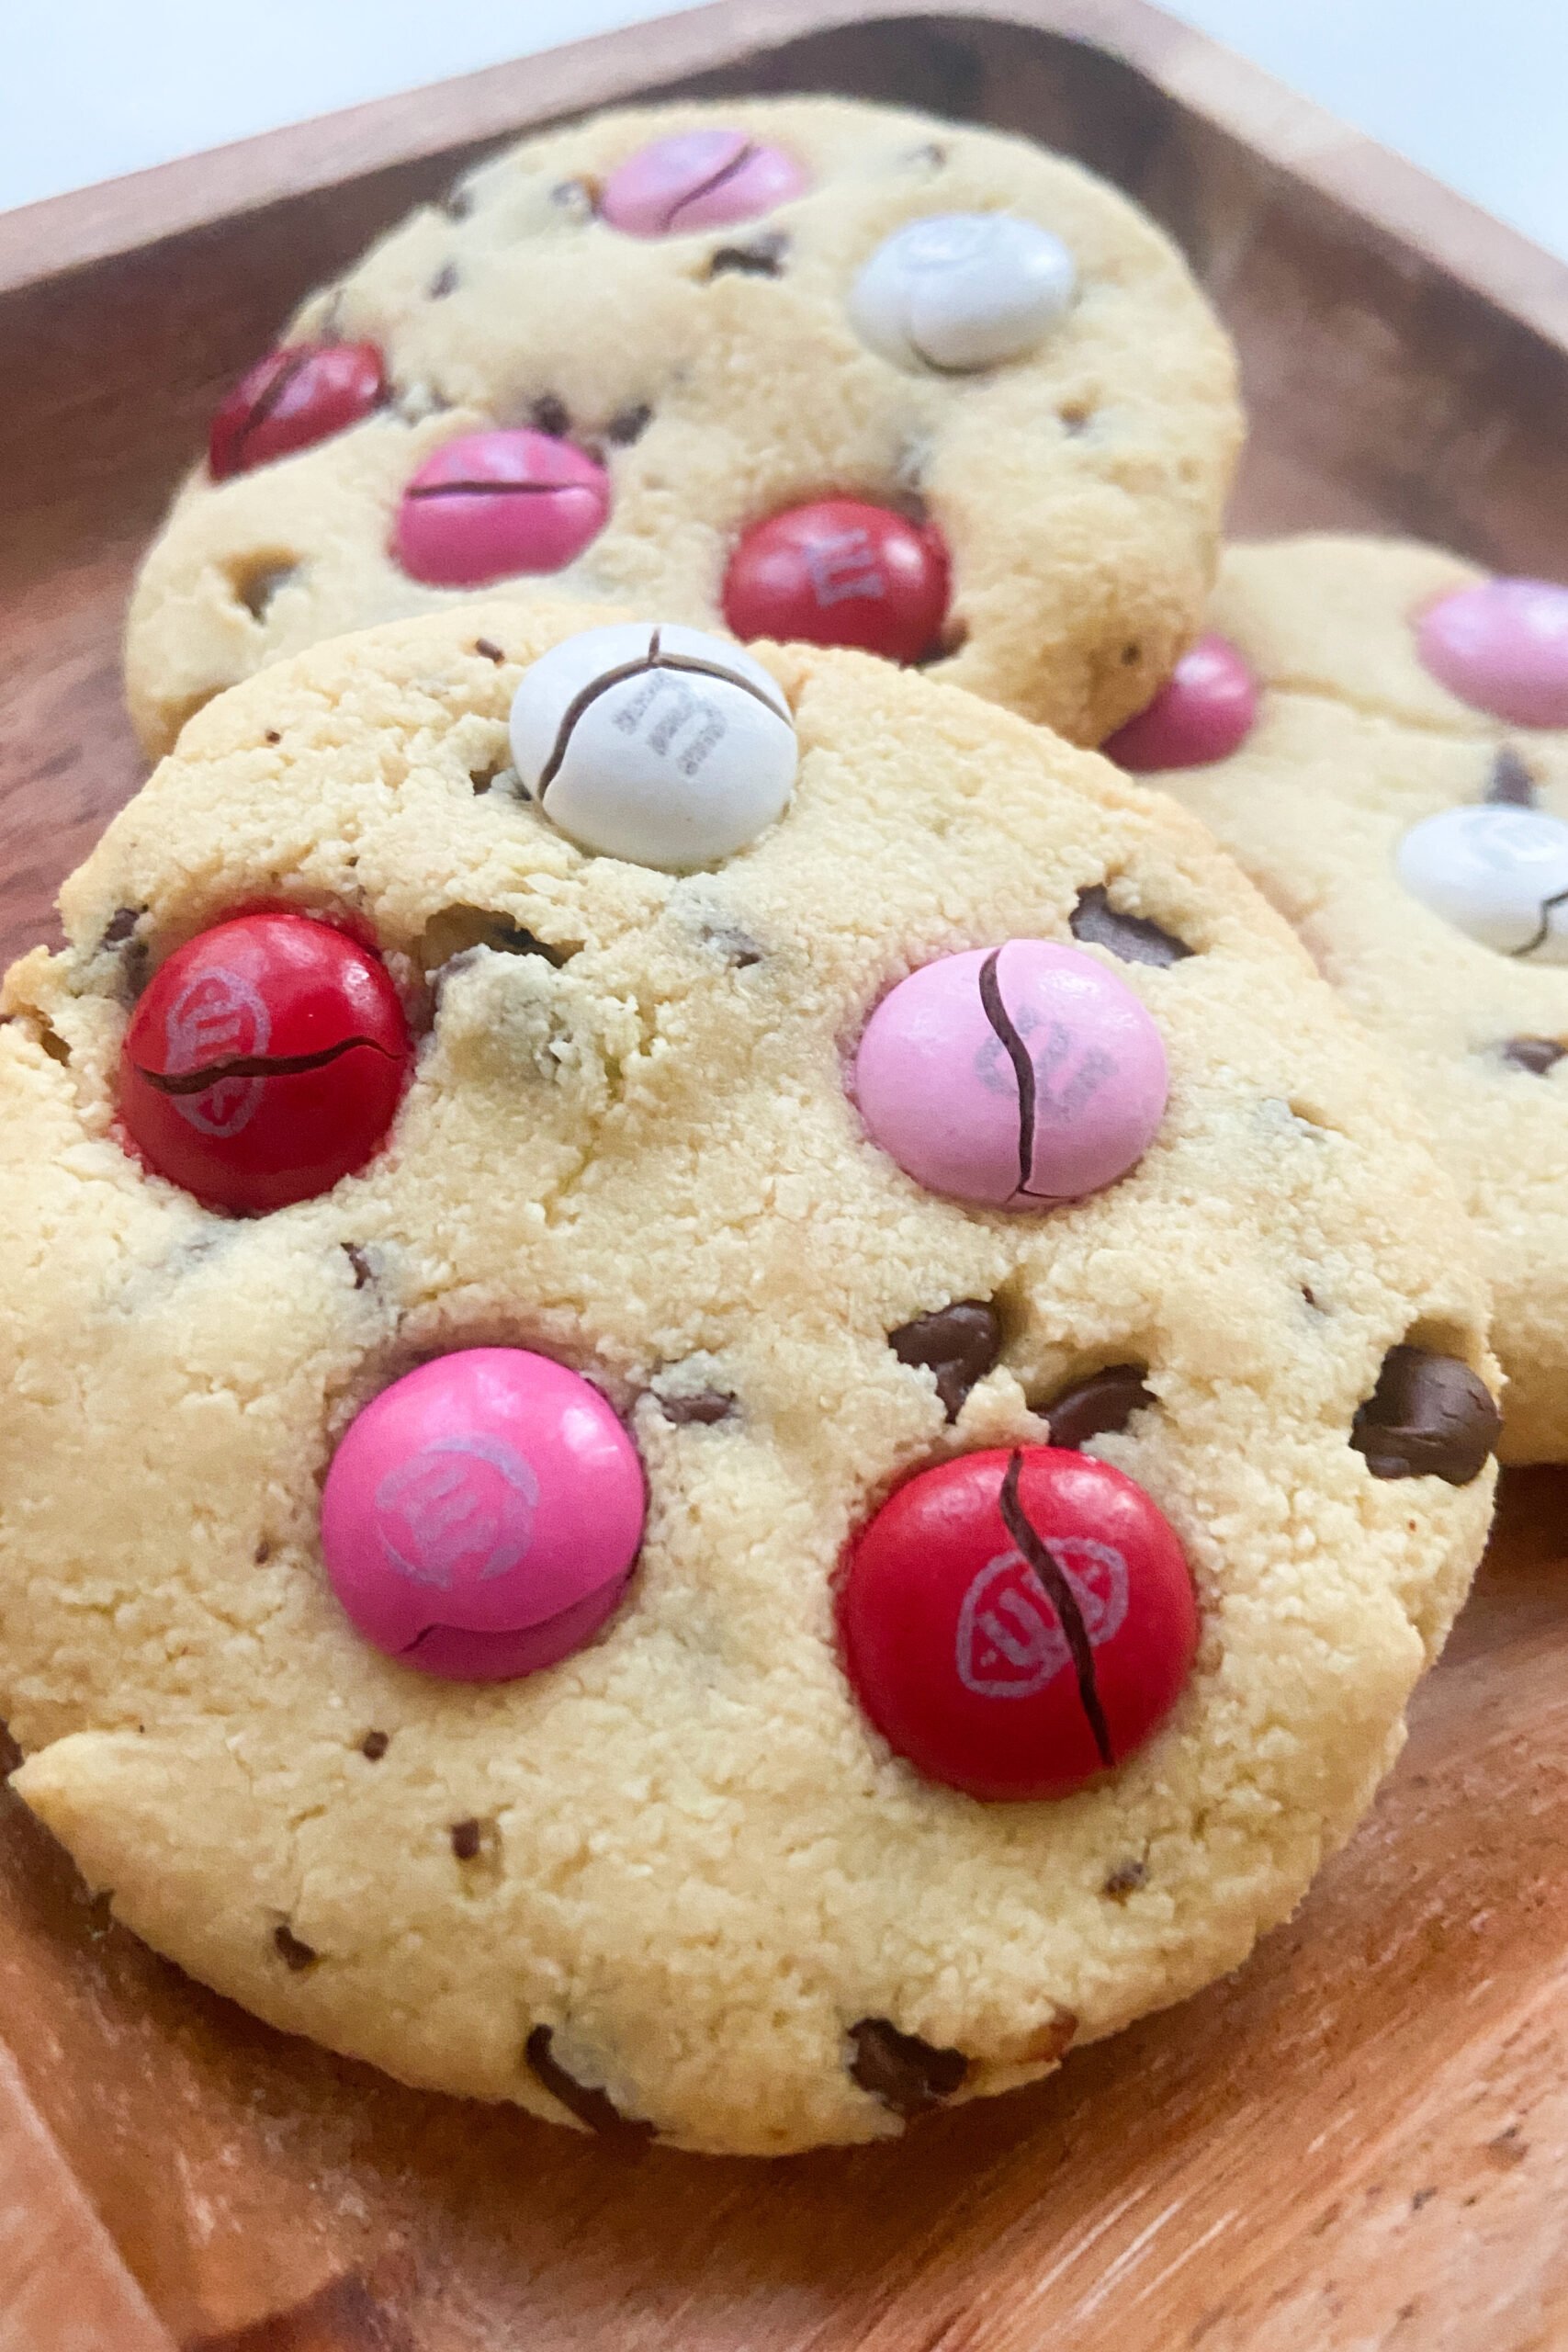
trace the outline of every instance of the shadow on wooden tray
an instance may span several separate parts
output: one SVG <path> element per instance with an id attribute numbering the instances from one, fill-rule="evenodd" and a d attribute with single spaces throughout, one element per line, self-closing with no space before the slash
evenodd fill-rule
<path id="1" fill-rule="evenodd" d="M 0 1823 L 0 2015 L 39 2108 L 137 2275 L 182 2344 L 220 2352 L 486 2352 L 499 2345 L 742 2347 L 1011 2343 L 1008 2303 L 1087 2344 L 1111 2279 L 1150 2300 L 1142 2342 L 1274 2343 L 1247 2301 L 1249 2270 L 1268 2279 L 1269 2325 L 1280 2324 L 1281 2245 L 1318 2246 L 1301 2294 L 1351 2293 L 1376 2241 L 1450 2295 L 1457 2218 L 1530 2185 L 1531 2104 L 1564 2070 L 1542 2067 L 1526 2018 L 1561 1967 L 1556 1888 L 1568 1826 L 1568 1690 L 1558 1665 L 1568 1576 L 1562 1551 L 1568 1473 L 1533 1471 L 1506 1480 L 1498 1536 L 1449 1656 L 1423 1690 L 1410 1747 L 1368 1824 L 1292 1924 L 1268 1939 L 1248 1968 L 1185 2006 L 1076 2057 L 1047 2085 L 929 2120 L 906 2143 L 758 2165 L 592 2143 L 513 2114 L 412 2092 L 258 2025 L 146 1951 L 89 1900 L 62 1855 L 7 1795 Z"/>

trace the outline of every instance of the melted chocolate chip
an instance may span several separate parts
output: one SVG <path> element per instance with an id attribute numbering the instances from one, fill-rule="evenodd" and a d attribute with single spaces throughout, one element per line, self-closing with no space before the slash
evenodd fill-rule
<path id="1" fill-rule="evenodd" d="M 791 243 L 788 235 L 781 231 L 763 233 L 748 244 L 721 247 L 715 251 L 708 262 L 706 276 L 710 280 L 725 274 L 741 274 L 777 278 L 783 274 L 783 261 Z"/>
<path id="2" fill-rule="evenodd" d="M 482 1835 L 481 1825 L 477 1818 L 470 1817 L 451 1825 L 449 1834 L 453 1853 L 459 1861 L 470 1861 L 478 1857 L 481 1849 Z"/>
<path id="3" fill-rule="evenodd" d="M 107 947 L 118 946 L 130 939 L 145 909 L 121 905 L 116 911 L 103 932 L 103 944 Z"/>
<path id="4" fill-rule="evenodd" d="M 1502 1058 L 1535 1075 L 1547 1075 L 1568 1050 L 1554 1039 L 1532 1036 L 1517 1036 L 1504 1043 L 1499 1049 Z"/>
<path id="5" fill-rule="evenodd" d="M 1514 746 L 1503 745 L 1495 753 L 1484 798 L 1491 803 L 1534 808 L 1538 799 L 1532 773 Z"/>
<path id="6" fill-rule="evenodd" d="M 265 1566 L 272 1557 L 272 1544 L 264 1538 L 256 1544 L 253 1555 L 254 1564 L 257 1566 Z"/>
<path id="7" fill-rule="evenodd" d="M 388 1752 L 390 1745 L 389 1736 L 380 1729 L 372 1729 L 366 1734 L 361 1743 L 361 1753 L 368 1761 L 377 1762 L 382 1760 Z"/>
<path id="8" fill-rule="evenodd" d="M 1465 1486 L 1479 1475 L 1501 1434 L 1501 1417 L 1495 1400 L 1477 1374 L 1461 1360 L 1417 1346 L 1401 1343 L 1389 1351 L 1372 1395 L 1357 1411 L 1348 1442 L 1365 1456 L 1371 1474 L 1382 1480 L 1432 1475 L 1455 1487 Z"/>
<path id="9" fill-rule="evenodd" d="M 676 1425 L 714 1425 L 737 1417 L 738 1404 L 734 1395 L 708 1389 L 686 1394 L 657 1396 L 657 1402 L 664 1419 Z"/>
<path id="10" fill-rule="evenodd" d="M 434 300 L 446 299 L 455 291 L 459 282 L 459 274 L 455 263 L 448 261 L 431 282 L 427 291 L 428 299 Z"/>
<path id="11" fill-rule="evenodd" d="M 1147 1883 L 1148 1871 L 1147 1863 L 1140 1860 L 1128 1860 L 1116 1866 L 1106 1877 L 1101 1891 L 1106 1899 L 1123 1904 L 1132 1894 L 1142 1888 Z"/>
<path id="12" fill-rule="evenodd" d="M 538 431 L 555 438 L 565 438 L 570 431 L 570 417 L 565 403 L 556 395 L 547 393 L 535 401 L 530 410 L 531 422 Z"/>
<path id="13" fill-rule="evenodd" d="M 616 413 L 604 428 L 604 438 L 615 447 L 629 447 L 639 439 L 651 421 L 653 411 L 648 403 L 637 403 Z"/>
<path id="14" fill-rule="evenodd" d="M 276 1927 L 274 1933 L 275 1947 L 291 1973 L 302 1973 L 312 1967 L 320 1957 L 315 1950 L 295 1936 L 288 1925 L 284 1922 Z"/>
<path id="15" fill-rule="evenodd" d="M 498 665 L 502 664 L 506 659 L 503 650 L 487 638 L 480 638 L 475 641 L 473 648 L 474 652 Z"/>
<path id="16" fill-rule="evenodd" d="M 623 2117 L 603 2089 L 580 2084 L 552 2056 L 552 2032 L 542 2024 L 531 2030 L 525 2047 L 527 2066 L 544 2088 L 591 2131 L 604 2136 L 640 2141 L 651 2137 L 654 2127 L 649 2122 Z"/>
<path id="17" fill-rule="evenodd" d="M 971 1389 L 994 1367 L 1001 1350 L 1003 1335 L 999 1318 L 990 1303 L 971 1298 L 923 1315 L 888 1333 L 888 1343 L 901 1363 L 934 1374 L 937 1394 L 950 1423 L 955 1421 Z"/>
<path id="18" fill-rule="evenodd" d="M 1093 1436 L 1124 1430 L 1134 1412 L 1156 1401 L 1145 1385 L 1146 1364 L 1132 1363 L 1108 1366 L 1065 1391 L 1044 1408 L 1052 1447 L 1078 1451 Z"/>
<path id="19" fill-rule="evenodd" d="M 354 1272 L 355 1291 L 363 1290 L 373 1282 L 373 1271 L 367 1254 L 363 1248 L 356 1244 L 343 1244 L 343 1248 Z"/>
<path id="20" fill-rule="evenodd" d="M 281 733 L 276 729 L 267 729 L 263 740 L 268 747 L 275 747 L 280 744 L 282 740 Z"/>
<path id="21" fill-rule="evenodd" d="M 1070 918 L 1070 928 L 1078 941 L 1100 944 L 1122 959 L 1156 967 L 1168 967 L 1190 956 L 1193 951 L 1153 921 L 1122 912 L 1112 907 L 1103 886 L 1094 886 L 1082 892 Z"/>
<path id="22" fill-rule="evenodd" d="M 907 2120 L 950 2098 L 962 2086 L 969 2069 L 969 2061 L 957 2049 L 935 2047 L 917 2036 L 902 2033 L 886 2018 L 864 2018 L 849 2030 L 854 2052 L 848 2069 L 857 2085 Z"/>

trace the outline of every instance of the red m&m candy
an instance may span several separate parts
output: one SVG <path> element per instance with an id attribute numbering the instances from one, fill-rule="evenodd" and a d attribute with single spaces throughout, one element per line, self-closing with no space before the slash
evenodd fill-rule
<path id="1" fill-rule="evenodd" d="M 891 1746 L 928 1778 L 987 1800 L 1065 1797 L 1146 1742 L 1175 1704 L 1196 1657 L 1199 1618 L 1191 1579 L 1176 1535 L 1145 1490 L 1107 1464 L 1079 1453 L 1033 1446 L 969 1453 L 922 1473 L 896 1492 L 853 1541 L 840 1589 L 838 1612 L 847 1671 L 863 1710 Z"/>
<path id="2" fill-rule="evenodd" d="M 730 560 L 723 589 L 724 614 L 729 628 L 742 639 L 761 638 L 857 648 L 908 664 L 934 652 L 949 602 L 949 565 L 945 545 L 933 526 L 918 526 L 890 510 L 859 501 L 836 498 L 782 512 L 747 532 Z"/>
<path id="3" fill-rule="evenodd" d="M 1104 742 L 1104 753 L 1129 773 L 1144 773 L 1200 767 L 1228 758 L 1247 740 L 1257 720 L 1258 684 L 1240 651 L 1223 636 L 1213 633 L 1200 639 L 1178 662 L 1170 676 L 1146 707 Z"/>
<path id="4" fill-rule="evenodd" d="M 429 585 L 478 587 L 503 577 L 555 571 L 571 561 L 603 529 L 610 509 L 610 481 L 603 466 L 570 442 L 530 428 L 470 434 L 444 444 L 418 469 L 403 492 L 395 526 L 394 552 L 406 571 Z"/>
<path id="5" fill-rule="evenodd" d="M 335 1592 L 356 1628 L 377 1647 L 429 1674 L 462 1679 L 507 1679 L 552 1664 L 584 1644 L 616 1604 L 640 1544 L 647 1500 L 637 1451 L 604 1397 L 572 1371 L 530 1351 L 502 1348 L 461 1351 L 422 1366 L 382 1393 L 355 1419 L 335 1453 L 323 1490 L 321 1524 L 324 1559 Z"/>
<path id="6" fill-rule="evenodd" d="M 210 428 L 209 463 L 213 480 L 223 480 L 312 445 L 354 424 L 380 406 L 388 395 L 380 352 L 372 343 L 286 346 L 269 353 L 239 381 L 217 412 Z"/>
<path id="7" fill-rule="evenodd" d="M 412 1056 L 403 1012 L 387 971 L 373 954 L 326 922 L 280 911 L 239 917 L 200 934 L 166 960 L 139 1001 L 122 1047 L 118 1100 L 124 1126 L 146 1163 L 209 1204 L 236 1213 L 264 1213 L 319 1193 L 363 1165 L 382 1142 L 397 1107 Z"/>

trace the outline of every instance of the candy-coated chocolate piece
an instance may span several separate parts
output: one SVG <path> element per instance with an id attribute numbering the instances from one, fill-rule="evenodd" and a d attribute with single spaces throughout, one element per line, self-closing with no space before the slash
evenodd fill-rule
<path id="1" fill-rule="evenodd" d="M 906 664 L 934 653 L 949 602 L 949 566 L 945 544 L 933 526 L 918 526 L 890 510 L 852 499 L 829 499 L 783 512 L 748 530 L 731 558 L 722 592 L 726 622 L 737 636 L 858 648 Z"/>
<path id="2" fill-rule="evenodd" d="M 1568 824 L 1547 811 L 1487 802 L 1443 810 L 1414 826 L 1399 844 L 1395 862 L 1400 880 L 1413 895 L 1471 938 L 1506 956 L 1550 963 L 1568 962 Z"/>
<path id="3" fill-rule="evenodd" d="M 388 395 L 380 352 L 372 343 L 293 346 L 275 349 L 252 368 L 231 390 L 215 414 L 209 433 L 209 467 L 213 480 L 221 481 L 315 444 L 360 421 L 382 404 Z"/>
<path id="4" fill-rule="evenodd" d="M 647 1498 L 639 1457 L 604 1397 L 572 1371 L 536 1352 L 510 1348 L 478 1348 L 445 1355 L 403 1376 L 363 1409 L 340 1442 L 325 1481 L 320 1519 L 323 1556 L 334 1592 L 357 1630 L 378 1649 L 427 1673 L 455 1679 L 509 1679 L 555 1663 L 587 1642 L 618 1600 L 641 1541 Z"/>
<path id="5" fill-rule="evenodd" d="M 147 1165 L 210 1205 L 238 1214 L 261 1214 L 320 1193 L 364 1165 L 387 1136 L 412 1063 L 412 1043 L 394 986 L 376 955 L 329 924 L 296 913 L 277 912 L 239 916 L 197 935 L 165 961 L 136 1004 L 121 1051 L 118 1102 L 124 1127 Z"/>
<path id="6" fill-rule="evenodd" d="M 1159 1127 L 1168 1091 L 1167 1059 L 1158 1029 L 1121 978 L 1081 950 L 1046 942 L 1014 939 L 999 948 L 972 950 L 942 958 L 911 973 L 883 1000 L 868 1022 L 856 1057 L 853 1089 L 869 1135 L 914 1181 L 937 1193 L 979 1205 L 1043 1209 L 1115 1182 L 1143 1155 Z"/>
<path id="7" fill-rule="evenodd" d="M 846 1670 L 863 1709 L 891 1747 L 926 1777 L 988 1801 L 1064 1797 L 1123 1760 L 1148 1739 L 1173 1708 L 1192 1668 L 1200 1626 L 1191 1578 L 1177 1536 L 1149 1495 L 1123 1474 L 1089 1455 L 1032 1445 L 964 1454 L 921 1473 L 896 1491 L 853 1541 L 839 1589 L 839 1619 Z"/>
<path id="8" fill-rule="evenodd" d="M 612 499 L 605 469 L 575 444 L 530 428 L 486 431 L 459 436 L 437 448 L 416 471 L 403 492 L 396 521 L 393 551 L 405 571 L 427 584 L 457 587 L 478 586 L 509 576 L 552 572 L 570 563 L 604 526 Z"/>
<path id="9" fill-rule="evenodd" d="M 1568 727 L 1568 585 L 1528 578 L 1498 578 L 1461 589 L 1427 606 L 1416 618 L 1416 639 L 1421 660 L 1431 674 L 1459 698 L 1513 725 L 1541 728 Z"/>
<path id="10" fill-rule="evenodd" d="M 1141 773 L 1202 767 L 1229 757 L 1246 742 L 1257 720 L 1258 695 L 1257 682 L 1240 651 L 1225 637 L 1206 634 L 1179 660 L 1170 676 L 1148 706 L 1104 743 L 1104 753 L 1127 772 Z"/>
<path id="11" fill-rule="evenodd" d="M 1067 311 L 1077 288 L 1077 266 L 1072 254 L 1058 237 L 1031 221 L 1000 212 L 938 214 L 910 221 L 884 240 L 863 266 L 852 288 L 848 309 L 855 331 L 870 347 L 899 367 L 970 373 L 1016 358 L 1032 350 Z"/>
<path id="12" fill-rule="evenodd" d="M 626 623 L 589 629 L 558 644 L 524 673 L 511 713 L 511 746 L 519 776 L 551 821 L 585 848 L 663 870 L 690 870 L 734 854 L 776 820 L 791 797 L 799 754 L 794 722 L 783 691 L 758 662 L 728 641 L 681 625 Z"/>
<path id="13" fill-rule="evenodd" d="M 713 127 L 674 135 L 641 148 L 609 175 L 601 190 L 597 208 L 601 218 L 615 229 L 639 238 L 652 238 L 723 227 L 758 217 L 805 191 L 809 177 L 795 159 L 778 147 L 751 141 L 743 131 Z"/>

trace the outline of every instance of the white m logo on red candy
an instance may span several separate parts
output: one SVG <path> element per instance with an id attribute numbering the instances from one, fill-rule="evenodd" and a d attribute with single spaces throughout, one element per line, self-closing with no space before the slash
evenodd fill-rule
<path id="1" fill-rule="evenodd" d="M 183 1076 L 228 1062 L 253 1058 L 265 1053 L 270 1039 L 270 1015 L 259 992 L 245 978 L 224 967 L 203 971 L 182 989 L 165 1014 L 166 1075 Z M 188 1125 L 203 1135 L 222 1138 L 241 1133 L 261 1105 L 263 1082 L 259 1077 L 230 1076 L 197 1094 L 174 1096 L 175 1107 Z"/>
<path id="2" fill-rule="evenodd" d="M 974 1578 L 963 1598 L 957 1626 L 954 1666 L 961 1684 L 977 1696 L 1008 1699 L 1028 1698 L 1045 1687 L 1072 1659 L 1069 1645 L 1043 1587 L 1020 1552 L 1012 1548 L 991 1558 Z M 1116 1548 L 1087 1538 L 1052 1537 L 1042 1540 L 1076 1597 L 1091 1647 L 1100 1647 L 1119 1632 L 1128 1611 L 1128 1574 L 1124 1555 Z"/>

